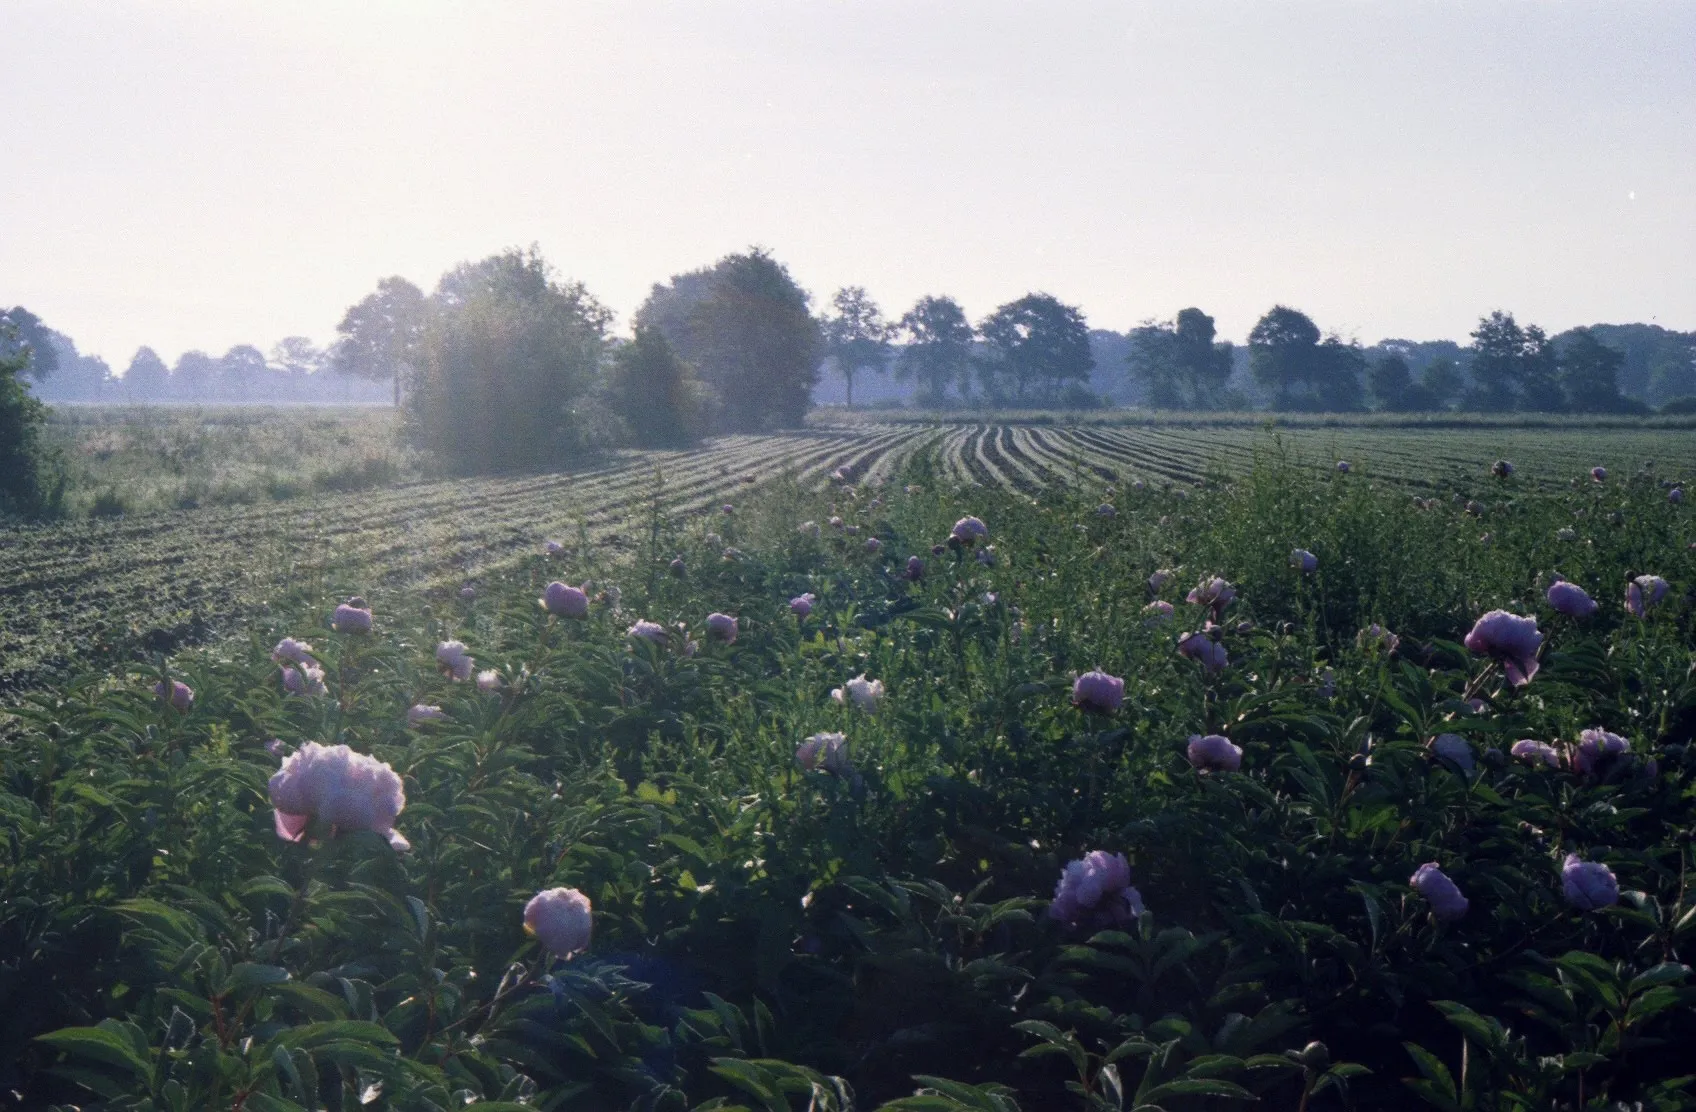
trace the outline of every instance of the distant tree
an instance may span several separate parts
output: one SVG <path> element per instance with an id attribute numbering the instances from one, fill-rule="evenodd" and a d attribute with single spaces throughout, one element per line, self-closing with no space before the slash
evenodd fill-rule
<path id="1" fill-rule="evenodd" d="M 58 368 L 58 354 L 53 340 L 54 332 L 45 326 L 39 317 L 21 305 L 0 312 L 0 359 L 21 355 L 23 362 L 23 371 L 38 381 L 45 380 Z"/>
<path id="2" fill-rule="evenodd" d="M 896 369 L 898 376 L 918 381 L 917 399 L 921 404 L 934 407 L 944 405 L 949 384 L 957 384 L 963 392 L 970 367 L 974 332 L 962 308 L 952 298 L 944 296 L 926 296 L 920 298 L 902 317 L 897 326 L 906 341 L 897 359 Z"/>
<path id="3" fill-rule="evenodd" d="M 62 505 L 65 484 L 54 454 L 42 437 L 47 408 L 31 394 L 20 379 L 33 362 L 30 342 L 25 340 L 20 329 L 9 320 L 0 320 L 0 517 L 41 517 L 56 514 Z"/>
<path id="4" fill-rule="evenodd" d="M 289 336 L 278 342 L 271 351 L 268 362 L 273 369 L 291 378 L 302 378 L 317 373 L 326 367 L 331 354 L 313 343 L 309 338 L 301 336 Z"/>
<path id="5" fill-rule="evenodd" d="M 1521 328 L 1511 314 L 1497 310 L 1481 320 L 1472 334 L 1473 350 L 1470 367 L 1473 386 L 1466 399 L 1467 407 L 1487 412 L 1500 412 L 1515 409 L 1561 412 L 1566 406 L 1558 377 L 1558 363 L 1554 347 L 1542 330 L 1535 325 Z"/>
<path id="6" fill-rule="evenodd" d="M 1063 388 L 1072 383 L 1073 395 L 1085 391 L 1094 362 L 1090 347 L 1088 326 L 1081 311 L 1039 291 L 1000 306 L 978 326 L 985 347 L 978 366 L 980 383 L 992 401 L 1026 404 L 1056 403 L 1064 399 Z"/>
<path id="7" fill-rule="evenodd" d="M 1313 387 L 1323 376 L 1319 347 L 1321 336 L 1319 329 L 1304 313 L 1278 304 L 1261 317 L 1249 334 L 1251 372 L 1258 383 L 1272 393 L 1274 410 L 1322 408 L 1313 404 Z"/>
<path id="8" fill-rule="evenodd" d="M 169 368 L 151 347 L 143 346 L 137 350 L 122 378 L 123 392 L 129 400 L 140 402 L 163 401 L 169 386 Z"/>
<path id="9" fill-rule="evenodd" d="M 171 370 L 168 391 L 169 396 L 180 402 L 197 403 L 212 399 L 218 394 L 220 385 L 219 363 L 206 353 L 198 350 L 190 350 L 182 353 Z"/>
<path id="10" fill-rule="evenodd" d="M 252 401 L 263 396 L 269 383 L 269 367 L 263 353 L 252 345 L 241 344 L 231 347 L 217 362 L 217 392 L 223 399 L 235 401 Z"/>
<path id="11" fill-rule="evenodd" d="M 1679 344 L 1675 342 L 1660 347 L 1650 358 L 1647 369 L 1648 375 L 1647 397 L 1662 404 L 1673 399 L 1696 395 L 1696 341 Z"/>
<path id="12" fill-rule="evenodd" d="M 1231 343 L 1215 343 L 1215 319 L 1194 307 L 1181 310 L 1172 322 L 1150 322 L 1132 330 L 1127 362 L 1132 374 L 1146 383 L 1149 404 L 1157 408 L 1218 409 L 1228 404 L 1227 385 L 1234 361 Z"/>
<path id="13" fill-rule="evenodd" d="M 707 269 L 674 277 L 667 286 L 656 285 L 636 316 L 637 326 L 657 328 L 680 357 L 692 367 L 710 391 L 717 410 L 715 424 L 728 431 L 748 432 L 800 424 L 811 404 L 811 393 L 818 380 L 822 336 L 808 308 L 809 296 L 794 281 L 785 267 L 762 248 L 754 248 L 745 253 L 729 255 Z"/>
<path id="14" fill-rule="evenodd" d="M 406 423 L 410 439 L 458 472 L 495 471 L 555 465 L 595 447 L 603 429 L 590 408 L 590 394 L 598 379 L 611 315 L 580 283 L 560 283 L 534 248 L 527 251 L 513 250 L 458 267 L 442 277 L 418 352 L 417 384 L 406 400 Z"/>
<path id="15" fill-rule="evenodd" d="M 635 443 L 644 447 L 686 447 L 698 439 L 703 399 L 701 385 L 689 367 L 676 355 L 658 327 L 637 326 L 633 340 L 618 346 L 611 360 L 606 388 L 609 406 L 626 424 Z"/>
<path id="16" fill-rule="evenodd" d="M 1420 378 L 1420 386 L 1429 400 L 1429 410 L 1436 411 L 1449 409 L 1459 399 L 1466 384 L 1465 377 L 1457 363 L 1453 359 L 1440 357 L 1427 364 Z"/>
<path id="17" fill-rule="evenodd" d="M 1405 359 L 1398 355 L 1382 355 L 1372 364 L 1367 376 L 1370 389 L 1379 409 L 1392 412 L 1404 412 L 1414 408 L 1408 404 L 1410 394 L 1417 388 Z"/>
<path id="18" fill-rule="evenodd" d="M 338 373 L 376 380 L 393 380 L 394 406 L 401 406 L 403 380 L 409 378 L 417 367 L 427 315 L 426 299 L 419 289 L 402 277 L 391 277 L 380 280 L 376 291 L 348 309 L 337 328 L 338 338 L 330 352 L 329 365 Z M 453 291 L 455 279 L 443 278 L 446 290 Z M 443 299 L 452 302 L 455 295 L 449 291 Z"/>
<path id="19" fill-rule="evenodd" d="M 1363 377 L 1367 368 L 1366 357 L 1360 345 L 1330 334 L 1319 346 L 1319 371 L 1314 390 L 1315 409 L 1336 412 L 1354 412 L 1364 409 Z"/>
<path id="20" fill-rule="evenodd" d="M 863 369 L 882 374 L 887 366 L 890 354 L 890 340 L 894 329 L 883 318 L 880 308 L 863 287 L 851 286 L 838 289 L 832 300 L 833 313 L 823 320 L 821 329 L 826 352 L 845 382 L 847 407 L 852 409 L 854 376 Z"/>
<path id="21" fill-rule="evenodd" d="M 1624 360 L 1623 354 L 1603 344 L 1588 329 L 1578 329 L 1569 334 L 1560 362 L 1561 382 L 1571 409 L 1579 413 L 1618 413 L 1633 407 L 1619 390 L 1619 372 Z"/>

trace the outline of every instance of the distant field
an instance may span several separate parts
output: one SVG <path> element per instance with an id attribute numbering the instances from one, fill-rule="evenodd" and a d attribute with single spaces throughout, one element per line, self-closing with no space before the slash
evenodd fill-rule
<path id="1" fill-rule="evenodd" d="M 1519 468 L 1515 483 L 1545 486 L 1584 481 L 1589 468 L 1600 463 L 1624 478 L 1652 460 L 1658 475 L 1696 476 L 1696 435 L 1675 429 L 1314 427 L 1268 430 L 1246 422 L 1234 426 L 1142 425 L 840 423 L 793 434 L 725 438 L 686 453 L 628 453 L 598 468 L 567 474 L 401 483 L 338 493 L 333 477 L 387 452 L 393 417 L 386 411 L 289 411 L 280 421 L 256 411 L 71 411 L 59 427 L 95 458 L 111 449 L 100 465 L 127 506 L 200 506 L 0 532 L 0 693 L 32 687 L 94 658 L 127 652 L 139 642 L 170 645 L 206 637 L 296 590 L 321 591 L 331 582 L 358 591 L 445 589 L 533 553 L 546 537 L 558 537 L 610 561 L 636 544 L 656 507 L 666 520 L 715 506 L 750 480 L 765 483 L 783 476 L 816 487 L 837 467 L 876 482 L 911 464 L 933 468 L 942 478 L 1035 492 L 1048 485 L 1143 480 L 1159 486 L 1245 471 L 1255 451 L 1275 448 L 1318 469 L 1348 458 L 1361 478 L 1445 493 L 1487 489 L 1489 462 L 1506 456 Z M 252 493 L 188 500 L 165 493 L 174 489 Z M 396 463 L 396 475 L 415 474 L 415 463 Z M 157 460 L 175 460 L 166 478 Z"/>

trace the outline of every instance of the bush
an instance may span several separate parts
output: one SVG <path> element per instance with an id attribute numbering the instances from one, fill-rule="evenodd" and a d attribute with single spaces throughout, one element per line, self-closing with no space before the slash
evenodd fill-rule
<path id="1" fill-rule="evenodd" d="M 19 378 L 28 365 L 29 348 L 0 353 L 0 517 L 46 518 L 59 515 L 63 507 L 65 480 L 58 456 L 42 438 L 48 408 L 32 396 Z M 15 331 L 10 324 L 0 324 L 0 341 L 15 340 Z"/>
<path id="2" fill-rule="evenodd" d="M 698 440 L 703 404 L 703 388 L 689 367 L 677 356 L 658 327 L 638 325 L 633 340 L 617 348 L 608 376 L 607 397 L 611 410 L 624 420 L 634 444 L 646 447 L 684 447 Z"/>

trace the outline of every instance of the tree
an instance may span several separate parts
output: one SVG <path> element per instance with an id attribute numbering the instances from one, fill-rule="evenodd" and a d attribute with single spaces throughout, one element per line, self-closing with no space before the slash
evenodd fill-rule
<path id="1" fill-rule="evenodd" d="M 348 309 L 337 328 L 338 338 L 330 351 L 330 368 L 340 373 L 375 380 L 393 380 L 395 407 L 401 406 L 403 381 L 416 369 L 427 313 L 423 292 L 407 280 L 397 276 L 380 280 L 376 291 Z M 452 280 L 444 277 L 443 284 L 452 289 Z"/>
<path id="2" fill-rule="evenodd" d="M 1429 408 L 1434 411 L 1447 410 L 1456 402 L 1465 386 L 1465 377 L 1457 363 L 1452 359 L 1440 357 L 1429 362 L 1421 376 L 1420 385 L 1427 395 L 1430 403 Z"/>
<path id="3" fill-rule="evenodd" d="M 1565 408 L 1563 393 L 1558 380 L 1559 368 L 1554 347 L 1542 330 L 1534 325 L 1522 329 L 1511 314 L 1497 310 L 1481 320 L 1472 334 L 1473 350 L 1470 366 L 1473 387 L 1466 399 L 1468 407 L 1487 412 L 1501 412 L 1513 409 L 1559 411 Z"/>
<path id="4" fill-rule="evenodd" d="M 406 400 L 406 424 L 410 438 L 457 471 L 498 471 L 558 464 L 593 447 L 605 423 L 596 421 L 588 403 L 600 371 L 611 313 L 579 283 L 556 281 L 549 266 L 534 249 L 513 250 L 461 266 L 444 276 L 435 294 L 417 355 L 416 385 Z"/>
<path id="5" fill-rule="evenodd" d="M 46 406 L 32 396 L 19 377 L 32 366 L 31 343 L 25 339 L 20 328 L 9 320 L 0 319 L 0 517 L 13 516 L 34 518 L 56 514 L 62 505 L 65 483 L 54 453 L 41 437 L 47 413 Z"/>
<path id="6" fill-rule="evenodd" d="M 685 447 L 697 441 L 702 404 L 701 386 L 689 367 L 676 355 L 658 327 L 638 326 L 633 339 L 617 348 L 611 361 L 606 390 L 610 408 L 625 421 L 636 444 L 646 447 Z"/>
<path id="7" fill-rule="evenodd" d="M 1392 412 L 1405 412 L 1412 408 L 1408 403 L 1410 393 L 1417 388 L 1406 360 L 1397 354 L 1383 355 L 1373 363 L 1368 373 L 1369 387 L 1379 409 Z"/>
<path id="8" fill-rule="evenodd" d="M 1320 331 L 1311 319 L 1297 310 L 1277 304 L 1259 319 L 1249 335 L 1251 372 L 1258 383 L 1273 393 L 1273 409 L 1322 409 L 1314 393 L 1314 387 L 1323 378 L 1322 357 L 1319 352 Z"/>
<path id="9" fill-rule="evenodd" d="M 1601 343 L 1590 330 L 1580 328 L 1568 335 L 1565 350 L 1560 359 L 1561 382 L 1572 411 L 1582 413 L 1617 413 L 1642 403 L 1628 403 L 1619 390 L 1619 371 L 1624 362 L 1623 354 Z"/>
<path id="10" fill-rule="evenodd" d="M 269 368 L 264 354 L 252 345 L 243 344 L 231 347 L 217 362 L 218 393 L 229 400 L 248 401 L 264 394 L 269 377 Z"/>
<path id="11" fill-rule="evenodd" d="M 847 407 L 852 409 L 854 375 L 862 369 L 883 373 L 889 358 L 892 327 L 884 321 L 879 307 L 863 287 L 852 286 L 839 289 L 833 297 L 834 314 L 821 322 L 826 354 L 832 359 L 845 382 Z"/>
<path id="12" fill-rule="evenodd" d="M 657 285 L 636 315 L 637 326 L 658 328 L 678 356 L 692 366 L 711 393 L 718 426 L 730 431 L 749 432 L 800 424 L 811 405 L 811 393 L 818 379 L 822 340 L 817 323 L 809 312 L 809 295 L 796 284 L 787 270 L 762 248 L 752 248 L 746 253 L 729 255 L 707 269 L 673 277 L 668 287 Z"/>
<path id="13" fill-rule="evenodd" d="M 1147 384 L 1149 404 L 1157 408 L 1220 409 L 1228 402 L 1226 388 L 1232 369 L 1232 344 L 1215 342 L 1215 319 L 1194 307 L 1181 310 L 1171 322 L 1148 322 L 1130 332 L 1131 350 L 1126 358 L 1132 374 Z"/>
<path id="14" fill-rule="evenodd" d="M 1078 395 L 1086 393 L 1089 375 L 1094 366 L 1087 324 L 1081 311 L 1039 291 L 1000 306 L 978 326 L 985 348 L 978 370 L 986 394 L 995 402 L 1015 400 L 1022 404 L 1062 401 L 1062 388 L 1071 383 L 1074 388 L 1068 400 L 1079 400 Z"/>
<path id="15" fill-rule="evenodd" d="M 920 403 L 934 407 L 944 404 L 948 387 L 952 382 L 964 391 L 970 366 L 974 332 L 962 308 L 951 298 L 944 296 L 924 296 L 897 323 L 906 342 L 897 359 L 896 369 L 899 377 L 917 380 L 919 384 L 917 396 Z"/>
<path id="16" fill-rule="evenodd" d="M 151 347 L 143 346 L 133 356 L 122 379 L 123 392 L 131 401 L 144 402 L 163 400 L 169 385 L 169 368 Z"/>
<path id="17" fill-rule="evenodd" d="M 52 341 L 55 334 L 33 313 L 20 305 L 8 310 L 0 311 L 0 360 L 16 356 L 22 358 L 22 370 L 38 381 L 44 380 L 59 368 L 56 346 Z"/>
<path id="18" fill-rule="evenodd" d="M 182 402 L 200 402 L 213 397 L 218 393 L 219 381 L 219 365 L 210 355 L 198 350 L 182 352 L 170 374 L 168 393 L 172 398 Z"/>

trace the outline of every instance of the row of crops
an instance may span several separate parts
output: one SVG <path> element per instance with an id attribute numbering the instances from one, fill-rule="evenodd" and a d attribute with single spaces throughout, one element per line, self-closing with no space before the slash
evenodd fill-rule
<path id="1" fill-rule="evenodd" d="M 839 469 L 875 484 L 913 456 L 931 456 L 944 475 L 965 482 L 1033 490 L 1045 485 L 1120 478 L 1187 484 L 1212 471 L 1241 472 L 1270 441 L 1267 431 L 1248 428 L 859 424 L 788 435 L 728 437 L 694 452 L 631 454 L 601 468 L 569 474 L 429 482 L 259 506 L 182 511 L 0 533 L 0 695 L 32 687 L 85 661 L 126 652 L 137 644 L 166 650 L 228 626 L 235 619 L 331 579 L 355 579 L 365 588 L 432 589 L 455 585 L 511 562 L 552 536 L 610 554 L 637 544 L 644 514 L 670 514 L 712 507 L 734 489 L 784 476 L 807 485 Z M 1598 464 L 1634 470 L 1653 460 L 1662 472 L 1696 471 L 1696 437 L 1680 430 L 1438 430 L 1363 428 L 1284 431 L 1284 443 L 1316 465 L 1347 457 L 1371 473 L 1423 488 L 1477 484 L 1490 460 L 1506 454 L 1542 481 L 1565 481 Z"/>

